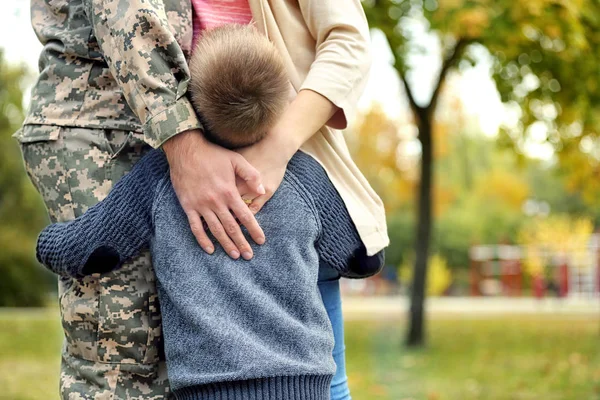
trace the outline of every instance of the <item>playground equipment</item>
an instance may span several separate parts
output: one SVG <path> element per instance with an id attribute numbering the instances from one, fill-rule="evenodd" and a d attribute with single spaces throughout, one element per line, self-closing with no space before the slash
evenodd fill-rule
<path id="1" fill-rule="evenodd" d="M 479 245 L 471 247 L 470 252 L 470 291 L 472 296 L 490 296 L 501 295 L 514 297 L 522 294 L 523 273 L 521 263 L 521 249 L 519 246 L 505 245 Z"/>
<path id="2" fill-rule="evenodd" d="M 472 296 L 521 296 L 523 292 L 524 271 L 523 262 L 526 253 L 529 257 L 534 257 L 545 267 L 540 271 L 531 274 L 531 284 L 532 294 L 537 297 L 543 297 L 552 294 L 558 297 L 594 298 L 600 296 L 600 234 L 594 234 L 586 247 L 565 252 L 551 251 L 534 246 L 526 247 L 511 245 L 480 245 L 472 246 L 470 250 L 470 291 Z"/>

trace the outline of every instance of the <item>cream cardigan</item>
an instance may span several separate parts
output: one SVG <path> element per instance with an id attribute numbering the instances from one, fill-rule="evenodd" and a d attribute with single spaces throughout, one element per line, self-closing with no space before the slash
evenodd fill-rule
<path id="1" fill-rule="evenodd" d="M 360 0 L 249 0 L 254 20 L 258 29 L 267 35 L 281 53 L 288 71 L 290 81 L 296 93 L 303 89 L 310 89 L 322 95 L 343 110 L 347 119 L 355 114 L 356 104 L 365 87 L 370 66 L 369 30 Z M 324 168 L 343 199 L 370 256 L 389 245 L 384 206 L 380 198 L 371 187 L 351 158 L 342 133 L 328 127 L 324 127 L 300 148 L 314 157 Z"/>

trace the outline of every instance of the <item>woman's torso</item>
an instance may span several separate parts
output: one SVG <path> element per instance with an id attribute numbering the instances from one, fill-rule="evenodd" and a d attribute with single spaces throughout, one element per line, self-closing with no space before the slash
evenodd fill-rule
<path id="1" fill-rule="evenodd" d="M 252 13 L 249 5 L 248 0 L 191 0 L 193 8 L 193 47 L 194 49 L 201 31 L 207 29 L 211 29 L 222 25 L 235 23 L 238 24 L 249 24 L 252 20 Z"/>

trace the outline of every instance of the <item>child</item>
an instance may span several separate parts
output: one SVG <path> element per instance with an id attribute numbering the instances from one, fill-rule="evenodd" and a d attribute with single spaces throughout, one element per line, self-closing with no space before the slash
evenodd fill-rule
<path id="1" fill-rule="evenodd" d="M 206 137 L 215 143 L 227 148 L 235 149 L 251 145 L 264 138 L 269 128 L 273 126 L 288 104 L 290 88 L 284 64 L 272 43 L 251 25 L 228 24 L 203 32 L 197 43 L 189 64 L 191 76 L 189 91 L 195 109 L 203 123 Z"/>
<path id="2" fill-rule="evenodd" d="M 72 222 L 51 225 L 40 234 L 37 251 L 38 259 L 56 273 L 74 276 L 105 272 L 118 267 L 145 246 L 150 245 L 157 277 L 170 382 L 177 399 L 328 399 L 331 381 L 335 367 L 332 358 L 333 337 L 323 302 L 339 300 L 339 293 L 328 281 L 320 295 L 317 284 L 318 275 L 334 278 L 339 274 L 352 277 L 364 277 L 378 272 L 382 264 L 382 253 L 368 257 L 341 199 L 318 163 L 309 156 L 299 152 L 292 158 L 282 185 L 256 218 L 272 241 L 255 250 L 255 258 L 243 263 L 232 260 L 220 248 L 212 255 L 206 254 L 197 244 L 171 185 L 166 159 L 160 151 L 152 151 L 120 181 L 106 199 Z M 250 28 L 227 26 L 205 33 L 191 63 L 194 76 L 190 89 L 196 106 L 205 124 L 207 138 L 230 148 L 247 146 L 261 139 L 285 107 L 289 88 L 281 62 L 268 41 Z M 341 334 L 341 318 L 332 319 L 334 333 Z M 343 370 L 343 354 L 337 369 Z M 343 343 L 343 334 L 335 342 Z"/>

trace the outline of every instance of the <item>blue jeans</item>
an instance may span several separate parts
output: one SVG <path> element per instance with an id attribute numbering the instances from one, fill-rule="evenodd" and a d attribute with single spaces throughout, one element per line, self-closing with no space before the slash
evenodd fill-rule
<path id="1" fill-rule="evenodd" d="M 333 329 L 335 343 L 333 351 L 333 356 L 336 366 L 336 372 L 331 383 L 330 396 L 330 400 L 351 400 L 346 373 L 345 362 L 345 354 L 344 331 L 339 280 L 339 274 L 333 269 L 320 267 L 318 286 Z"/>

